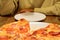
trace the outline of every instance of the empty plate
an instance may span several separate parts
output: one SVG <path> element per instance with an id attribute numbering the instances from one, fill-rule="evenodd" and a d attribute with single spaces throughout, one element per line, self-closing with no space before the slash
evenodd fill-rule
<path id="1" fill-rule="evenodd" d="M 16 20 L 19 20 L 23 18 L 29 21 L 40 21 L 45 19 L 46 17 L 47 16 L 41 13 L 33 12 L 27 13 L 29 12 L 25 13 L 16 14 L 14 17 Z"/>

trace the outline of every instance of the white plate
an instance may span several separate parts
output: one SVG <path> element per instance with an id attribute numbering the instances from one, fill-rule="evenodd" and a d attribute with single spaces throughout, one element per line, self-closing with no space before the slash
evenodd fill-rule
<path id="1" fill-rule="evenodd" d="M 30 29 L 34 31 L 35 30 L 37 30 L 41 28 L 47 27 L 49 24 L 50 23 L 38 22 L 30 22 Z"/>
<path id="2" fill-rule="evenodd" d="M 13 17 L 17 20 L 19 20 L 23 18 L 29 21 L 40 21 L 45 19 L 46 17 L 44 14 L 35 12 L 33 12 L 27 13 L 29 12 L 25 13 L 17 14 Z"/>

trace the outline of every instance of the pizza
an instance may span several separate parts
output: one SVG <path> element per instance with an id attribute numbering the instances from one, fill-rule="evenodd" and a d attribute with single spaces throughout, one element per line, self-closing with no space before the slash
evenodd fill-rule
<path id="1" fill-rule="evenodd" d="M 18 39 L 20 40 L 21 38 L 20 38 L 21 35 L 21 37 L 24 36 L 27 33 L 29 32 L 30 29 L 30 27 L 29 27 L 29 22 L 23 19 L 20 20 L 16 22 L 13 22 L 13 23 L 7 24 L 2 26 L 2 27 L 0 28 L 0 31 L 6 31 L 7 35 L 9 37 L 10 40 L 18 40 Z M 19 38 L 20 38 L 20 39 Z"/>
<path id="2" fill-rule="evenodd" d="M 57 24 L 50 23 L 47 27 L 38 29 L 39 30 L 35 30 L 31 32 L 30 30 L 30 26 L 28 21 L 24 19 L 23 19 L 19 20 L 19 21 L 8 24 L 3 25 L 0 29 L 0 40 L 60 40 L 60 26 Z"/>

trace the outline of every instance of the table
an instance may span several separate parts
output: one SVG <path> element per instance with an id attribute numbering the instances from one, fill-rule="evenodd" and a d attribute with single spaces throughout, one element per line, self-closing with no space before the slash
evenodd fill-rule
<path id="1" fill-rule="evenodd" d="M 8 23 L 15 22 L 16 20 L 15 21 L 14 16 L 6 16 L 4 17 L 0 16 L 0 26 L 1 26 Z M 47 16 L 45 20 L 39 21 L 42 22 L 53 23 L 55 23 L 60 24 L 60 16 Z"/>

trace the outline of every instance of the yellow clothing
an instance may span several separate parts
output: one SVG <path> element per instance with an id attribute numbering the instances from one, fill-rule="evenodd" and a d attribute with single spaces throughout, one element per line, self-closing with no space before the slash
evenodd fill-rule
<path id="1" fill-rule="evenodd" d="M 17 7 L 17 1 L 19 0 L 0 0 L 0 15 L 6 15 L 13 14 L 15 10 Z"/>
<path id="2" fill-rule="evenodd" d="M 41 12 L 47 15 L 60 15 L 60 0 L 21 0 L 19 1 L 21 9 L 31 8 L 34 7 L 34 11 L 37 12 Z"/>
<path id="3" fill-rule="evenodd" d="M 41 12 L 47 15 L 60 15 L 60 0 L 0 0 L 0 15 L 4 15 L 13 14 L 16 9 L 18 6 L 17 2 L 19 2 L 19 8 L 17 9 L 23 9 L 34 8 L 34 11 L 37 12 Z"/>

